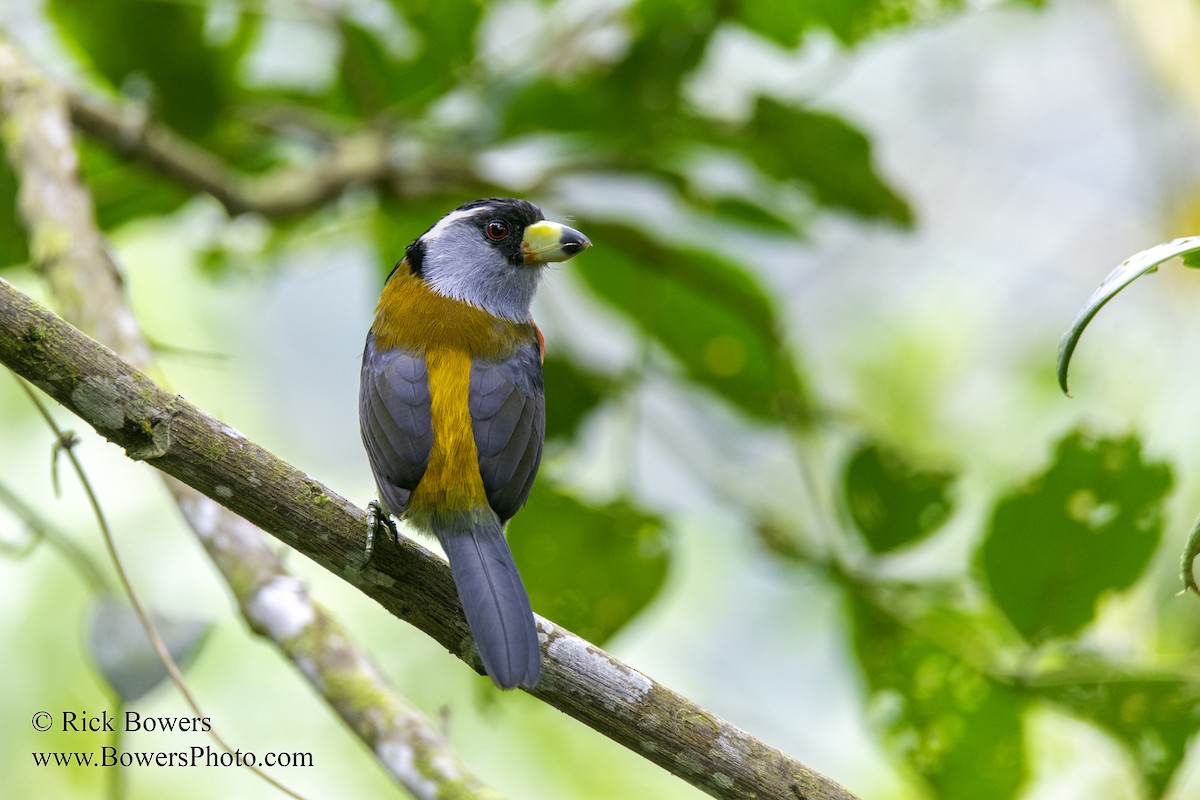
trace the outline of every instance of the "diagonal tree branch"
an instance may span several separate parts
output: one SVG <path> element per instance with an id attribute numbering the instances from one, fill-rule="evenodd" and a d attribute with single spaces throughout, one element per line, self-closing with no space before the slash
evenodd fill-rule
<path id="1" fill-rule="evenodd" d="M 167 392 L 142 373 L 0 279 L 0 360 L 93 426 L 104 437 L 124 448 L 130 459 L 143 460 L 203 493 L 350 583 L 398 617 L 415 625 L 479 672 L 480 668 L 446 563 L 409 539 L 379 550 L 369 567 L 360 570 L 365 512 L 179 396 Z M 531 693 L 715 797 L 741 800 L 750 798 L 846 799 L 854 797 L 838 784 L 721 719 L 552 622 L 538 618 L 545 658 L 543 678 Z M 286 595 L 292 588 L 282 581 L 272 591 Z"/>
<path id="2" fill-rule="evenodd" d="M 164 474 L 166 486 L 234 594 L 250 628 L 277 644 L 371 750 L 393 778 L 417 797 L 495 798 L 499 795 L 475 779 L 427 718 L 395 693 L 366 654 L 324 608 L 312 601 L 303 582 L 288 574 L 259 531 L 194 488 Z M 61 92 L 0 35 L 0 108 L 6 117 L 2 141 L 20 181 L 19 209 L 29 233 L 31 258 L 67 314 L 146 370 L 154 367 L 150 349 L 127 302 L 119 273 L 96 227 L 91 197 L 79 182 L 69 120 Z"/>

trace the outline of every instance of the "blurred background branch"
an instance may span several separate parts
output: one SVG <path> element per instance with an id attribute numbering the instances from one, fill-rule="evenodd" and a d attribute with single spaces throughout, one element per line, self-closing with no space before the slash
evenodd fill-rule
<path id="1" fill-rule="evenodd" d="M 389 156 L 390 139 L 386 131 L 367 130 L 351 132 L 330 141 L 327 152 L 320 154 L 312 164 L 275 167 L 265 174 L 244 175 L 212 153 L 179 136 L 151 118 L 149 109 L 128 103 L 120 104 L 74 88 L 66 93 L 72 120 L 80 130 L 110 148 L 117 156 L 131 160 L 165 176 L 190 190 L 205 193 L 217 200 L 231 217 L 250 212 L 269 218 L 285 218 L 313 211 L 336 199 L 351 186 L 389 180 L 402 184 L 404 176 L 395 169 Z"/>
<path id="2" fill-rule="evenodd" d="M 55 549 L 66 559 L 95 593 L 110 592 L 111 588 L 103 573 L 87 553 L 76 545 L 72 539 L 44 518 L 7 487 L 0 482 L 0 505 L 6 508 L 25 526 L 28 541 L 3 541 L 0 545 L 8 555 L 20 557 L 26 555 L 43 542 Z"/>

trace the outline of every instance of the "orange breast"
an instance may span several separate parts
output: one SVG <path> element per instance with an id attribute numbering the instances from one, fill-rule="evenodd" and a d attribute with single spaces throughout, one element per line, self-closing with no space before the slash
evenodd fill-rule
<path id="1" fill-rule="evenodd" d="M 428 524 L 430 516 L 454 516 L 486 505 L 486 495 L 480 474 L 468 402 L 471 363 L 474 358 L 502 359 L 512 355 L 524 344 L 536 343 L 539 335 L 534 324 L 502 320 L 476 307 L 435 293 L 422 280 L 404 271 L 403 264 L 386 284 L 377 308 L 373 328 L 378 349 L 398 348 L 425 356 L 430 384 L 432 425 L 434 434 L 430 460 L 424 476 L 410 497 L 407 515 L 418 524 Z"/>

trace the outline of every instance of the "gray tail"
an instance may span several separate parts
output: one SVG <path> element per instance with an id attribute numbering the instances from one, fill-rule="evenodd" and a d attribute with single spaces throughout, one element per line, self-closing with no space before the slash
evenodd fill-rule
<path id="1" fill-rule="evenodd" d="M 533 687 L 540 676 L 540 651 L 530 603 L 498 519 L 494 518 L 466 530 L 449 532 L 438 530 L 438 538 L 449 559 L 452 574 L 465 615 L 487 673 L 498 687 L 508 690 L 517 686 Z"/>

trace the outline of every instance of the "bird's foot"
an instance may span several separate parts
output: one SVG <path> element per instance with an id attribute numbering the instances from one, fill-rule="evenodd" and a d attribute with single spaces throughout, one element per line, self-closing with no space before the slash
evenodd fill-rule
<path id="1" fill-rule="evenodd" d="M 368 503 L 367 510 L 367 533 L 361 569 L 365 569 L 370 563 L 373 555 L 375 538 L 377 533 L 380 529 L 384 530 L 388 540 L 393 543 L 398 542 L 398 532 L 395 524 L 378 500 L 373 500 Z"/>

